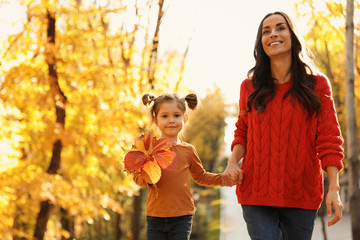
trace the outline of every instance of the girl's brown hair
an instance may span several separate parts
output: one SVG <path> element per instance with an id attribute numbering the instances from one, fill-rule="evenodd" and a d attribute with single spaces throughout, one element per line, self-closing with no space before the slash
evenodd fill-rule
<path id="1" fill-rule="evenodd" d="M 184 98 L 179 97 L 176 93 L 169 93 L 163 94 L 157 97 L 156 97 L 150 93 L 147 93 L 142 96 L 142 101 L 145 106 L 150 105 L 153 101 L 154 103 L 150 110 L 151 116 L 156 118 L 159 110 L 160 105 L 165 102 L 176 102 L 181 110 L 185 113 L 186 111 L 186 102 L 188 107 L 192 110 L 196 108 L 197 104 L 198 104 L 197 95 L 193 93 L 189 94 Z"/>

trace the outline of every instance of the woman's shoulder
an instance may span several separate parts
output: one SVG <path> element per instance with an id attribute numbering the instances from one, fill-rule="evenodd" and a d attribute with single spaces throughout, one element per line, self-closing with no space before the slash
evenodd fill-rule
<path id="1" fill-rule="evenodd" d="M 243 80 L 242 79 L 241 85 L 250 86 L 252 85 L 252 81 L 251 78 L 247 78 Z"/>
<path id="2" fill-rule="evenodd" d="M 316 84 L 315 88 L 320 91 L 326 89 L 331 89 L 331 85 L 330 81 L 326 75 L 320 72 L 321 73 L 319 73 L 315 75 L 314 75 L 316 79 Z"/>
<path id="3" fill-rule="evenodd" d="M 249 78 L 244 79 L 241 83 L 241 90 L 246 91 L 251 90 L 253 88 L 252 84 L 252 80 Z"/>

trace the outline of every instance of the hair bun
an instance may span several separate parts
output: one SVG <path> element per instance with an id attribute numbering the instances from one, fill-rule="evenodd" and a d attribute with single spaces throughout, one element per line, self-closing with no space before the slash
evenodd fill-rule
<path id="1" fill-rule="evenodd" d="M 151 104 L 152 100 L 153 102 L 155 98 L 155 96 L 150 93 L 145 93 L 142 98 L 142 101 L 145 106 Z"/>
<path id="2" fill-rule="evenodd" d="M 193 110 L 194 109 L 195 109 L 198 103 L 197 95 L 193 93 L 190 94 L 189 94 L 185 97 L 185 101 L 186 101 L 189 108 Z"/>

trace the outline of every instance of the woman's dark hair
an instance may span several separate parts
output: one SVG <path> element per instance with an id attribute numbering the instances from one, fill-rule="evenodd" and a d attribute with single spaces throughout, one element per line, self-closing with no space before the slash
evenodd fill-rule
<path id="1" fill-rule="evenodd" d="M 252 105 L 258 112 L 262 112 L 265 110 L 267 103 L 275 96 L 275 79 L 271 76 L 270 59 L 265 52 L 262 45 L 262 33 L 263 23 L 265 19 L 275 14 L 283 16 L 289 28 L 291 35 L 291 57 L 292 61 L 290 71 L 292 81 L 292 85 L 284 96 L 284 99 L 289 96 L 294 97 L 294 95 L 308 112 L 308 118 L 312 116 L 314 113 L 319 114 L 321 106 L 320 100 L 314 91 L 316 80 L 314 73 L 315 68 L 311 63 L 310 57 L 311 53 L 308 50 L 305 45 L 301 43 L 300 38 L 296 31 L 294 24 L 288 15 L 282 12 L 274 12 L 266 15 L 262 20 L 259 26 L 256 39 L 254 50 L 255 65 L 248 73 L 248 78 L 250 79 L 255 90 L 248 96 L 247 103 L 247 111 L 251 111 Z"/>
<path id="2" fill-rule="evenodd" d="M 181 110 L 185 113 L 186 111 L 186 106 L 185 102 L 186 102 L 188 107 L 192 110 L 196 108 L 197 104 L 198 104 L 197 95 L 193 93 L 189 94 L 184 98 L 180 98 L 177 94 L 173 93 L 169 93 L 163 94 L 157 97 L 156 97 L 150 93 L 147 93 L 143 95 L 142 100 L 143 104 L 146 105 L 150 105 L 152 101 L 154 103 L 150 110 L 151 116 L 156 118 L 159 110 L 160 105 L 165 102 L 176 102 Z"/>

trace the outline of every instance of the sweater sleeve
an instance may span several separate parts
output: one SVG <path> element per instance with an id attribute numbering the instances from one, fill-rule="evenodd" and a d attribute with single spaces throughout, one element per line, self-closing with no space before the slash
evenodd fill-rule
<path id="1" fill-rule="evenodd" d="M 147 182 L 141 177 L 141 173 L 139 172 L 135 173 L 134 172 L 133 178 L 134 182 L 138 185 L 142 187 L 147 187 L 149 186 Z"/>
<path id="2" fill-rule="evenodd" d="M 191 156 L 190 167 L 189 167 L 191 175 L 195 182 L 199 184 L 199 185 L 208 186 L 225 186 L 223 183 L 222 176 L 223 178 L 222 174 L 211 173 L 206 171 L 203 167 L 201 160 L 200 160 L 195 148 L 192 145 L 190 151 Z"/>
<path id="3" fill-rule="evenodd" d="M 234 139 L 231 145 L 231 150 L 233 150 L 233 147 L 237 144 L 241 144 L 244 148 L 246 152 L 247 143 L 247 139 L 248 123 L 247 119 L 248 113 L 246 113 L 247 108 L 246 104 L 248 95 L 247 93 L 248 91 L 247 89 L 249 84 L 251 84 L 249 79 L 245 79 L 241 84 L 240 90 L 239 109 L 238 119 L 235 125 L 236 128 L 234 132 Z"/>
<path id="4" fill-rule="evenodd" d="M 321 161 L 322 169 L 326 171 L 326 166 L 337 166 L 340 172 L 343 166 L 342 160 L 344 156 L 343 151 L 342 145 L 344 140 L 343 139 L 336 114 L 335 107 L 333 99 L 331 86 L 329 80 L 324 76 L 318 76 L 316 85 L 317 93 L 321 102 L 321 110 L 319 114 L 317 124 L 316 145 L 316 149 L 318 157 Z"/>

